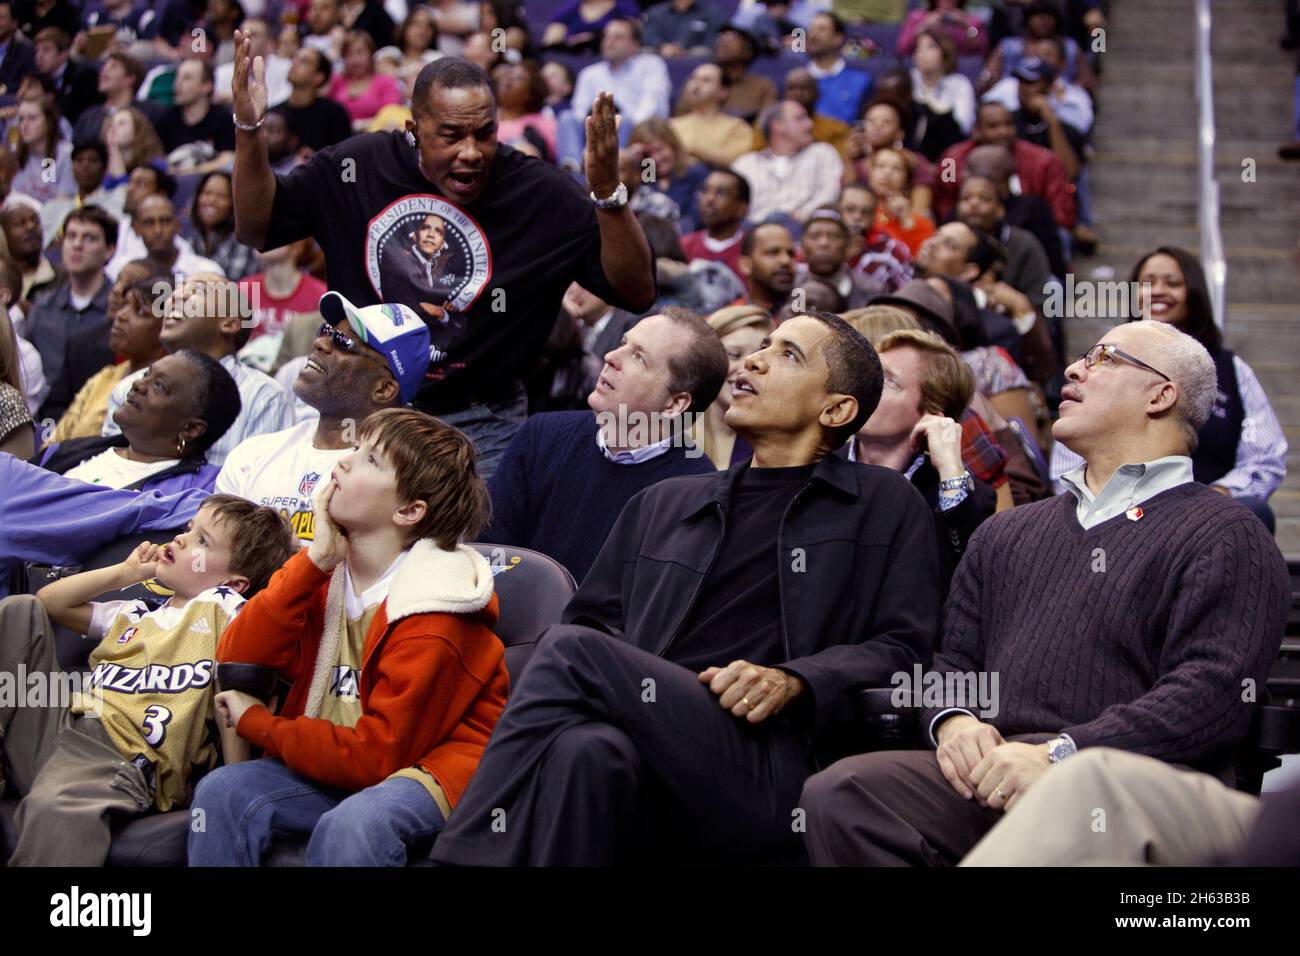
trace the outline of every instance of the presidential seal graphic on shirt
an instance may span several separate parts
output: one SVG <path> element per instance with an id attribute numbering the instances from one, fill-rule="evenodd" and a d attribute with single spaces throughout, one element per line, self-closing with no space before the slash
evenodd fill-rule
<path id="1" fill-rule="evenodd" d="M 490 249 L 480 226 L 467 213 L 436 195 L 408 195 L 388 206 L 370 222 L 367 233 L 366 264 L 369 279 L 381 301 L 405 304 L 426 320 L 431 332 L 431 362 L 436 364 L 446 357 L 448 347 L 466 331 L 465 313 L 482 292 L 490 279 L 492 268 Z"/>

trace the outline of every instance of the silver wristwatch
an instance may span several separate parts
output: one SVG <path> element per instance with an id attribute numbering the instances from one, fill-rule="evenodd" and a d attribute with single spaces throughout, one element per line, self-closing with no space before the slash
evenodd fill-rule
<path id="1" fill-rule="evenodd" d="M 627 205 L 629 198 L 626 185 L 620 182 L 614 192 L 608 197 L 603 199 L 599 198 L 592 192 L 590 196 L 597 209 L 607 211 L 617 210 Z"/>
<path id="2" fill-rule="evenodd" d="M 1073 739 L 1065 734 L 1063 734 L 1048 742 L 1048 761 L 1053 764 L 1059 763 L 1077 752 L 1077 747 Z"/>
<path id="3" fill-rule="evenodd" d="M 968 471 L 964 471 L 962 475 L 956 478 L 944 479 L 940 481 L 940 491 L 954 494 L 964 489 L 967 493 L 971 493 L 974 489 L 974 485 L 973 478 Z"/>

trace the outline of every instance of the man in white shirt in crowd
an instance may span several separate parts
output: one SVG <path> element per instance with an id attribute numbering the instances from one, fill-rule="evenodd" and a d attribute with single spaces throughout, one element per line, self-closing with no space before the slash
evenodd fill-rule
<path id="1" fill-rule="evenodd" d="M 154 193 L 139 200 L 131 217 L 131 225 L 142 246 L 135 258 L 151 257 L 170 268 L 172 272 L 184 275 L 207 273 L 224 276 L 224 270 L 214 261 L 195 253 L 191 244 L 179 235 L 179 222 L 174 202 L 164 193 Z M 129 259 L 123 260 L 120 254 L 114 256 L 106 268 L 109 277 L 115 280 L 117 274 Z"/>
<path id="2" fill-rule="evenodd" d="M 261 56 L 265 65 L 269 107 L 273 107 L 287 100 L 292 90 L 288 75 L 292 62 L 289 58 L 277 55 L 269 25 L 265 19 L 251 16 L 244 20 L 240 28 L 244 36 L 251 38 L 253 57 Z M 219 104 L 232 104 L 233 60 L 216 66 L 212 102 Z"/>
<path id="3" fill-rule="evenodd" d="M 816 209 L 834 205 L 838 199 L 844 166 L 836 149 L 828 143 L 815 142 L 812 133 L 812 121 L 803 105 L 791 100 L 784 100 L 765 109 L 758 120 L 769 147 L 742 155 L 732 167 L 749 181 L 751 192 L 748 220 L 759 224 L 775 213 L 783 214 L 801 223 Z"/>
<path id="4" fill-rule="evenodd" d="M 403 373 L 384 355 L 362 342 L 353 323 L 357 314 L 341 311 L 342 297 L 332 292 L 321 299 L 323 323 L 307 361 L 292 386 L 295 396 L 318 411 L 320 416 L 276 432 L 249 438 L 231 452 L 215 481 L 215 493 L 233 494 L 276 509 L 288 520 L 301 545 L 313 540 L 313 493 L 321 479 L 327 480 L 336 462 L 354 448 L 362 422 L 373 412 L 403 405 L 403 391 L 412 396 L 423 373 Z M 428 350 L 428 330 L 421 322 L 412 325 L 424 334 L 424 351 Z M 368 316 L 376 306 L 363 310 Z M 366 332 L 385 331 L 367 328 Z"/>
<path id="5" fill-rule="evenodd" d="M 602 34 L 601 47 L 602 60 L 582 69 L 576 79 L 571 106 L 579 116 L 586 116 L 600 91 L 611 91 L 625 123 L 633 125 L 651 117 L 669 117 L 671 82 L 666 65 L 657 54 L 641 52 L 640 24 L 624 18 L 614 18 L 609 21 Z"/>
<path id="6" fill-rule="evenodd" d="M 236 354 L 251 335 L 251 323 L 242 319 L 248 310 L 237 285 L 218 274 L 201 273 L 190 276 L 178 286 L 164 306 L 168 312 L 159 334 L 160 343 L 171 353 L 187 348 L 211 355 L 230 373 L 239 390 L 242 408 L 233 425 L 208 451 L 207 461 L 220 466 L 235 446 L 251 436 L 282 430 L 293 423 L 293 414 L 284 392 L 272 378 L 241 363 Z M 147 370 L 142 370 L 123 379 L 110 394 L 102 433 L 106 436 L 118 433 L 119 429 L 113 420 L 114 412 L 125 400 L 133 384 Z"/>

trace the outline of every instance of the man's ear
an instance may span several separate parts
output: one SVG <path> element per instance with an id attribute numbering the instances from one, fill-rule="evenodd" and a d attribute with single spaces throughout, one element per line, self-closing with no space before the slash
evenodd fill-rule
<path id="1" fill-rule="evenodd" d="M 743 255 L 739 257 L 739 267 L 741 272 L 747 279 L 751 277 L 753 268 L 751 256 Z"/>
<path id="2" fill-rule="evenodd" d="M 685 391 L 675 393 L 670 395 L 662 409 L 661 413 L 663 417 L 670 417 L 683 415 L 690 406 L 692 398 L 690 393 Z"/>
<path id="3" fill-rule="evenodd" d="M 962 268 L 958 278 L 969 285 L 974 285 L 980 277 L 981 273 L 979 267 L 976 263 L 968 261 Z"/>
<path id="4" fill-rule="evenodd" d="M 400 387 L 391 374 L 386 374 L 379 377 L 373 386 L 371 392 L 371 402 L 381 408 L 391 406 L 400 399 Z"/>
<path id="5" fill-rule="evenodd" d="M 1148 402 L 1148 412 L 1154 415 L 1165 413 L 1175 406 L 1179 397 L 1177 385 L 1171 382 L 1160 382 L 1157 390 Z"/>
<path id="6" fill-rule="evenodd" d="M 839 430 L 851 423 L 858 413 L 859 406 L 857 399 L 852 396 L 843 394 L 831 394 L 828 398 L 819 416 L 819 423 L 824 427 L 831 430 Z"/>

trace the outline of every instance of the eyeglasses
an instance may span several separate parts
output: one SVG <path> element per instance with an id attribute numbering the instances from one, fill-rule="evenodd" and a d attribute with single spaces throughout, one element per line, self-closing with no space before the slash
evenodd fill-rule
<path id="1" fill-rule="evenodd" d="M 1113 364 L 1119 364 L 1120 360 L 1158 375 L 1166 381 L 1172 381 L 1169 376 L 1143 361 L 1125 352 L 1110 344 L 1098 344 L 1079 356 L 1076 360 L 1083 363 L 1085 368 L 1091 369 L 1108 361 Z"/>
<path id="2" fill-rule="evenodd" d="M 348 354 L 357 355 L 387 364 L 383 357 L 374 353 L 371 349 L 364 346 L 356 339 L 340 331 L 328 322 L 322 322 L 316 333 L 316 339 L 327 335 L 336 347 Z"/>

